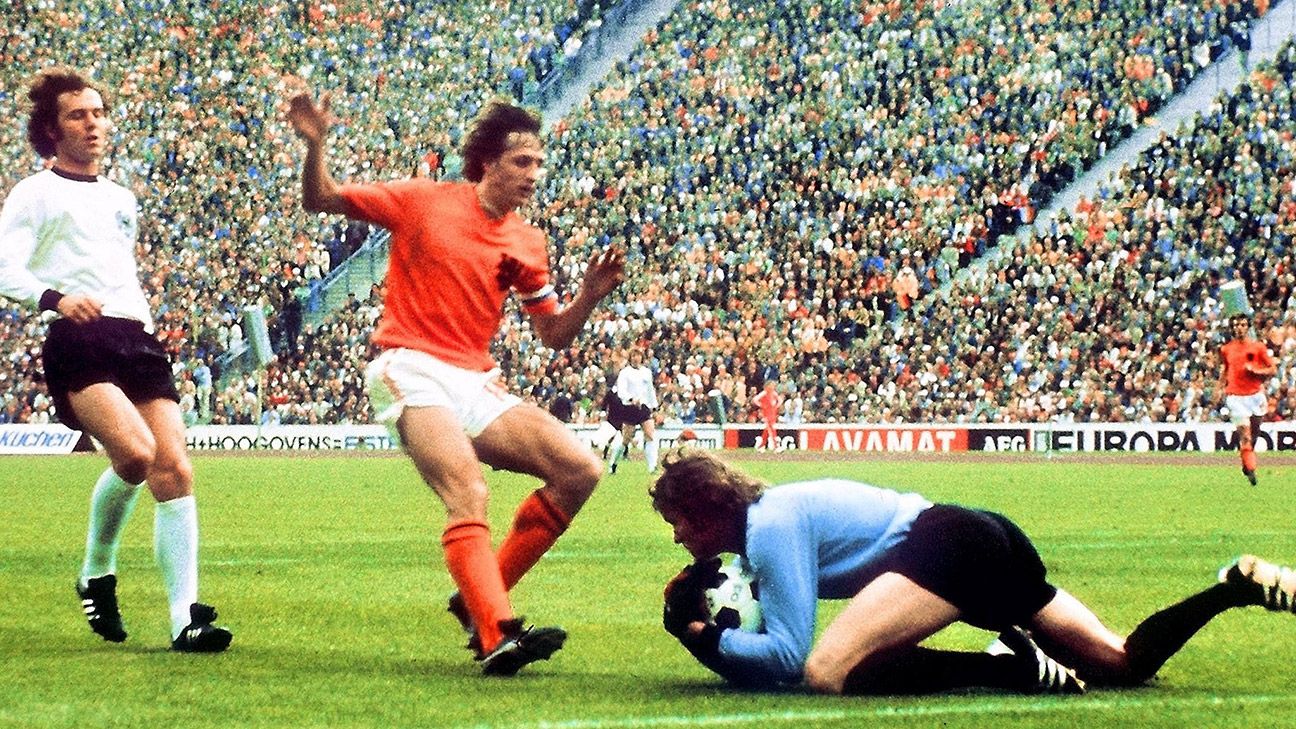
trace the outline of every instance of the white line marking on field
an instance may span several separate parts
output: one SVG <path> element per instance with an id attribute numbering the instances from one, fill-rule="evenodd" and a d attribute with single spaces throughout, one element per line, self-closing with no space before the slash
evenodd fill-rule
<path id="1" fill-rule="evenodd" d="M 1077 551 L 1090 550 L 1132 549 L 1152 547 L 1163 547 L 1175 545 L 1215 545 L 1221 541 L 1221 534 L 1203 534 L 1189 537 L 1177 536 L 1151 537 L 1134 540 L 1107 540 L 1095 539 L 1088 541 L 1064 541 L 1056 537 L 1049 539 L 1042 551 L 1065 550 Z M 1289 533 L 1258 532 L 1230 533 L 1229 538 L 1244 536 L 1250 540 L 1273 537 L 1287 537 Z M 1037 546 L 1046 540 L 1036 538 Z"/>
<path id="2" fill-rule="evenodd" d="M 750 725 L 758 723 L 789 723 L 804 724 L 819 721 L 832 721 L 998 714 L 1043 714 L 1120 711 L 1136 708 L 1199 708 L 1296 702 L 1296 695 L 1256 695 L 1231 697 L 1207 696 L 1176 698 L 1124 698 L 1108 699 L 1069 697 L 1048 701 L 1007 699 L 972 705 L 850 708 L 799 711 L 795 710 L 708 715 L 631 717 L 488 725 L 496 729 L 506 726 L 510 729 L 632 729 L 683 726 Z"/>
<path id="3" fill-rule="evenodd" d="M 202 567 L 228 567 L 257 566 L 272 564 L 297 564 L 311 562 L 316 562 L 320 560 L 301 558 L 258 558 L 254 559 L 235 559 L 213 560 L 203 560 Z"/>

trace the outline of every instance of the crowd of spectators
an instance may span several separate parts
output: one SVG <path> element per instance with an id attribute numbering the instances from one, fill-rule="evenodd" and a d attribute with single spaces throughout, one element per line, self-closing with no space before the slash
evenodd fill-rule
<path id="1" fill-rule="evenodd" d="M 0 115 L 14 122 L 0 127 L 0 148 L 11 163 L 0 167 L 0 196 L 43 164 L 25 140 L 26 82 L 39 68 L 59 63 L 85 69 L 108 91 L 115 130 L 107 174 L 131 189 L 140 201 L 140 265 L 159 333 L 184 372 L 217 368 L 245 306 L 264 306 L 272 311 L 313 304 L 321 280 L 364 241 L 366 229 L 302 213 L 297 202 L 298 144 L 279 114 L 284 95 L 299 79 L 333 96 L 333 108 L 344 123 L 336 134 L 339 177 L 376 179 L 451 173 L 462 126 L 488 96 L 525 93 L 579 47 L 581 35 L 598 26 L 608 0 L 534 0 L 524 3 L 484 0 L 449 4 L 431 0 L 303 2 L 299 0 L 166 0 L 53 2 L 42 0 L 6 5 L 0 39 Z M 6 303 L 2 315 L 29 336 L 4 340 L 5 358 L 14 361 L 4 377 L 25 385 L 10 387 L 3 410 L 21 416 L 41 394 L 29 386 L 35 377 L 31 343 L 40 341 L 40 323 L 23 321 L 21 310 Z"/>
<path id="2" fill-rule="evenodd" d="M 551 129 L 550 173 L 533 214 L 555 243 L 557 277 L 570 288 L 590 252 L 613 240 L 629 247 L 631 276 L 571 350 L 547 352 L 514 311 L 494 348 L 512 388 L 546 407 L 561 403 L 576 422 L 598 421 L 603 390 L 631 345 L 648 350 L 667 422 L 747 420 L 747 397 L 771 378 L 785 391 L 785 419 L 858 422 L 1183 419 L 1218 418 L 1213 399 L 1214 288 L 1234 273 L 1248 279 L 1284 359 L 1278 403 L 1293 416 L 1291 268 L 1291 63 L 1257 71 L 1249 87 L 1183 136 L 1166 139 L 1079 210 L 1012 242 L 1002 238 L 1184 86 L 1219 49 L 1230 28 L 1265 10 L 1260 4 L 1116 0 L 1044 7 L 1021 0 L 903 3 L 819 3 L 687 1 L 578 110 Z M 502 49 L 518 60 L 536 47 L 525 33 L 508 39 L 472 20 L 478 3 L 430 13 L 418 2 L 390 10 L 282 3 L 223 3 L 221 12 L 157 3 L 153 30 L 113 44 L 172 38 L 120 88 L 118 119 L 124 141 L 143 134 L 147 153 L 119 161 L 156 224 L 143 238 L 162 333 L 172 344 L 190 422 L 364 422 L 370 417 L 360 382 L 380 290 L 317 326 L 292 319 L 314 280 L 362 238 L 364 230 L 295 213 L 293 141 L 273 110 L 287 69 L 339 94 L 338 177 L 356 179 L 454 172 L 451 151 L 484 85 L 512 92 Z M 241 339 L 237 312 L 250 301 L 267 305 L 280 358 L 265 375 L 226 377 L 209 371 L 215 355 Z M 25 411 L 38 412 L 29 347 L 11 347 L 5 339 Z M 564 7 L 501 23 L 547 40 Z M 29 60 L 45 38 L 20 26 L 0 48 L 0 57 L 25 40 Z M 35 342 L 39 324 L 10 315 L 2 325 Z M 1002 241 L 1012 253 L 987 265 L 981 254 Z"/>
<path id="3" fill-rule="evenodd" d="M 583 255 L 613 239 L 628 242 L 633 265 L 649 272 L 628 282 L 611 311 L 596 323 L 593 346 L 534 360 L 550 364 L 537 370 L 526 360 L 527 333 L 520 327 L 506 332 L 501 352 L 515 389 L 547 393 L 593 362 L 610 363 L 631 344 L 651 350 L 668 420 L 748 419 L 747 396 L 775 372 L 788 394 L 788 417 L 826 421 L 910 421 L 986 418 L 990 402 L 977 409 L 978 388 L 945 391 L 939 403 L 909 396 L 914 381 L 942 377 L 962 354 L 949 345 L 963 309 L 935 294 L 1009 230 L 1033 219 L 1033 210 L 1136 127 L 1218 54 L 1230 26 L 1263 9 L 1242 2 L 1208 7 L 1179 2 L 1103 2 L 1069 8 L 1007 2 L 909 4 L 693 2 L 666 24 L 593 95 L 584 111 L 557 125 L 550 204 L 543 214 L 573 276 Z M 565 399 L 596 403 L 600 382 L 593 372 Z M 944 306 L 944 322 L 933 318 L 930 308 Z M 1021 416 L 997 405 L 994 417 Z"/>

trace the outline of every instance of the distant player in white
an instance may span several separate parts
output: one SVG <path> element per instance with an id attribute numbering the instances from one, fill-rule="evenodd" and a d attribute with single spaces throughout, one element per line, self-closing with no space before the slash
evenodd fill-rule
<path id="1" fill-rule="evenodd" d="M 655 436 L 655 425 L 653 414 L 659 403 L 655 390 L 653 374 L 650 368 L 645 365 L 643 352 L 633 348 L 629 354 L 629 363 L 619 372 L 614 389 L 617 397 L 609 407 L 608 420 L 620 430 L 619 437 L 614 437 L 609 458 L 609 469 L 614 472 L 623 449 L 627 454 L 636 426 L 642 428 L 644 437 L 644 451 L 648 473 L 656 472 L 658 457 L 658 443 Z"/>
<path id="2" fill-rule="evenodd" d="M 133 193 L 99 175 L 112 127 L 102 93 L 74 70 L 48 68 L 36 76 L 27 92 L 32 105 L 27 137 L 38 154 L 53 165 L 17 183 L 0 209 L 0 294 L 40 310 L 50 323 L 41 358 L 46 380 L 59 419 L 69 427 L 85 431 L 101 444 L 111 461 L 92 491 L 85 557 L 76 588 L 92 630 L 113 643 L 127 639 L 116 599 L 116 557 L 122 533 L 144 482 L 156 500 L 154 546 L 169 601 L 172 649 L 184 652 L 220 652 L 229 645 L 232 634 L 214 625 L 216 610 L 197 602 L 198 526 L 183 425 L 168 355 L 153 333 L 153 323 L 135 263 L 137 210 Z"/>

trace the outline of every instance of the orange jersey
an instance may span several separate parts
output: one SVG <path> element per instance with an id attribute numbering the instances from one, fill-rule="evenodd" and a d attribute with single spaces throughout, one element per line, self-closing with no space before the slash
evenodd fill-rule
<path id="1" fill-rule="evenodd" d="M 781 402 L 781 398 L 776 392 L 772 392 L 768 390 L 762 390 L 753 397 L 751 402 L 756 405 L 762 418 L 767 421 L 773 421 L 777 419 Z"/>
<path id="2" fill-rule="evenodd" d="M 1273 367 L 1275 363 L 1266 346 L 1257 340 L 1247 339 L 1243 340 L 1232 340 L 1222 346 L 1220 352 L 1225 365 L 1226 385 L 1226 395 L 1251 395 L 1260 391 L 1269 376 L 1255 374 L 1245 369 L 1248 364 L 1264 368 Z"/>
<path id="3" fill-rule="evenodd" d="M 382 348 L 409 348 L 426 352 L 443 361 L 466 369 L 485 371 L 496 366 L 488 350 L 502 320 L 504 303 L 510 291 L 517 291 L 528 315 L 555 313 L 558 303 L 550 281 L 545 235 L 514 212 L 492 221 L 481 207 L 473 184 L 413 179 L 386 183 L 342 186 L 340 190 L 356 216 L 392 231 L 384 310 L 372 340 Z"/>

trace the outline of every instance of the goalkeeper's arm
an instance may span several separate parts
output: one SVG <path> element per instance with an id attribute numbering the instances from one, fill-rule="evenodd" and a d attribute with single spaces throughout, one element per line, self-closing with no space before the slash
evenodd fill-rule
<path id="1" fill-rule="evenodd" d="M 719 645 L 722 629 L 713 623 L 693 622 L 684 635 L 679 637 L 680 643 L 701 663 L 733 685 L 748 685 L 752 683 L 750 677 L 726 660 L 719 650 Z"/>

